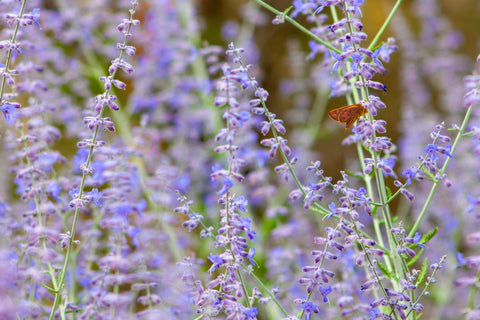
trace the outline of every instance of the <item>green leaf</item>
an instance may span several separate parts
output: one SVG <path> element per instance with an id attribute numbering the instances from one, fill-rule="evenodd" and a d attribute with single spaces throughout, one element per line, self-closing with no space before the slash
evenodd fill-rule
<path id="1" fill-rule="evenodd" d="M 416 285 L 418 286 L 419 285 L 423 282 L 427 273 L 428 267 L 428 261 L 426 257 L 423 263 L 422 268 L 417 279 Z"/>
<path id="2" fill-rule="evenodd" d="M 44 284 L 41 285 L 49 291 L 55 294 L 59 293 L 54 289 L 49 287 Z"/>
<path id="3" fill-rule="evenodd" d="M 377 213 L 378 206 L 374 206 L 372 211 L 371 214 L 374 218 L 376 215 L 376 211 Z M 382 219 L 380 222 L 384 222 Z"/>
<path id="4" fill-rule="evenodd" d="M 371 51 L 374 52 L 379 48 L 385 43 L 383 40 L 382 42 L 372 49 Z"/>
<path id="5" fill-rule="evenodd" d="M 387 200 L 388 198 L 387 202 L 389 201 L 392 195 L 391 189 L 387 186 L 385 186 L 387 194 Z"/>
<path id="6" fill-rule="evenodd" d="M 419 241 L 417 242 L 422 245 L 427 243 L 438 233 L 438 229 L 436 226 L 433 230 L 423 235 Z M 412 249 L 414 249 L 418 247 L 418 244 L 414 243 L 415 244 L 410 244 L 408 247 Z"/>
<path id="7" fill-rule="evenodd" d="M 422 236 L 422 237 L 419 242 L 422 244 L 425 244 L 429 242 L 438 232 L 438 227 L 436 227 L 431 231 L 430 231 Z"/>
<path id="8" fill-rule="evenodd" d="M 283 14 L 286 16 L 288 16 L 289 12 L 294 8 L 293 6 L 289 6 L 288 8 L 283 11 Z"/>
<path id="9" fill-rule="evenodd" d="M 80 309 L 73 310 L 65 311 L 66 314 L 79 313 L 83 311 L 83 309 L 79 308 Z"/>
<path id="10" fill-rule="evenodd" d="M 388 271 L 387 267 L 383 264 L 381 262 L 377 261 L 377 264 L 379 268 L 382 272 L 383 274 L 389 278 L 391 277 L 391 272 Z"/>
<path id="11" fill-rule="evenodd" d="M 348 170 L 345 170 L 346 173 L 350 176 L 355 177 L 361 179 L 363 179 L 363 176 L 358 174 L 356 174 Z"/>
<path id="12" fill-rule="evenodd" d="M 425 167 L 423 165 L 421 169 L 422 171 L 426 176 L 426 179 L 432 182 L 436 182 L 435 176 Z"/>

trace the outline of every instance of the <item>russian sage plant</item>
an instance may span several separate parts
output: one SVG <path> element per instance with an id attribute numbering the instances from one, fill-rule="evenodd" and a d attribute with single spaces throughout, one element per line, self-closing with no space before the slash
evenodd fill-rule
<path id="1" fill-rule="evenodd" d="M 251 0 L 238 7 L 234 1 L 212 2 L 214 8 L 237 8 L 242 20 L 222 20 L 220 29 L 205 10 L 208 1 L 181 0 L 63 1 L 1 0 L 0 67 L 1 152 L 0 197 L 0 319 L 291 319 L 480 319 L 480 304 L 477 291 L 480 274 L 479 236 L 480 202 L 480 56 L 475 60 L 458 51 L 463 39 L 435 0 L 397 1 L 376 7 L 375 15 L 384 21 L 376 31 L 363 0 L 294 0 L 285 9 L 273 1 Z M 282 47 L 287 48 L 285 68 L 273 62 L 267 72 L 265 64 Z M 400 66 L 398 80 L 389 71 L 395 60 Z M 270 37 L 261 38 L 259 28 L 269 30 Z M 288 28 L 289 33 L 276 38 L 279 28 Z M 273 51 L 265 41 L 276 41 Z M 276 71 L 290 74 L 278 79 Z M 388 98 L 391 94 L 399 97 L 397 103 Z"/>

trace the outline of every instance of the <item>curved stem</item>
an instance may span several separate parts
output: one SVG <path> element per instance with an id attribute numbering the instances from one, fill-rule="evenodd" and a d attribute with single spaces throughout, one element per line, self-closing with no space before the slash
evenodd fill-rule
<path id="1" fill-rule="evenodd" d="M 375 47 L 380 38 L 383 34 L 386 28 L 387 28 L 396 12 L 398 11 L 399 7 L 403 0 L 397 0 L 397 1 L 385 21 L 373 39 L 368 48 L 369 50 L 373 50 Z"/>
<path id="2" fill-rule="evenodd" d="M 433 198 L 433 196 L 437 188 L 439 183 L 442 180 L 438 179 L 433 183 L 431 188 L 426 201 L 414 225 L 410 231 L 407 237 L 413 237 L 418 229 L 419 226 L 422 221 Z M 472 110 L 472 105 L 467 110 L 466 114 L 460 127 L 450 152 L 452 157 L 464 132 L 470 117 Z M 448 156 L 439 174 L 441 178 L 445 173 L 449 163 L 452 158 Z"/>
<path id="3" fill-rule="evenodd" d="M 79 206 L 76 206 L 73 217 L 67 249 L 63 266 L 60 272 L 54 302 L 50 313 L 49 320 L 53 320 L 55 316 L 55 312 L 59 305 L 62 297 L 62 291 L 65 284 L 65 279 L 71 256 L 73 249 L 80 209 Z M 89 168 L 92 161 L 95 147 L 100 126 L 98 124 L 94 130 L 91 144 L 89 149 L 89 153 L 84 167 Z M 89 174 L 86 170 L 83 170 L 81 181 L 79 188 L 78 199 L 82 199 L 84 192 L 86 179 Z M 132 23 L 130 23 L 125 33 L 124 41 L 124 45 L 127 43 L 132 25 Z M 138 3 L 135 2 L 132 9 L 130 11 L 130 21 L 132 21 L 135 10 Z M 98 115 L 100 118 L 102 115 L 107 106 L 103 105 Z M 121 60 L 126 50 L 122 49 L 118 59 Z M 111 75 L 112 78 L 116 75 L 117 68 Z M 105 90 L 104 95 L 108 94 L 109 90 Z"/>
<path id="4" fill-rule="evenodd" d="M 282 12 L 272 7 L 263 1 L 261 0 L 255 0 L 259 5 L 265 8 L 273 13 L 278 16 L 283 15 L 285 19 L 285 20 L 304 33 L 319 43 L 320 43 L 330 50 L 338 54 L 343 53 L 338 49 L 333 46 L 328 42 L 320 38 L 311 32 L 306 28 L 302 25 Z"/>
<path id="5" fill-rule="evenodd" d="M 281 304 L 275 296 L 264 284 L 260 278 L 259 278 L 252 272 L 246 267 L 242 264 L 241 265 L 248 273 L 257 283 L 268 295 L 281 311 L 285 316 L 288 316 L 288 312 L 286 310 Z"/>
<path id="6" fill-rule="evenodd" d="M 4 68 L 4 72 L 8 74 L 9 70 L 12 54 L 13 48 L 11 45 L 8 50 L 5 64 Z M 14 28 L 10 43 L 13 44 L 15 43 L 19 28 L 20 28 L 20 23 L 17 19 L 17 22 Z M 0 88 L 0 103 L 4 102 L 3 101 L 3 98 L 6 81 L 6 77 L 4 76 L 3 76 L 1 81 Z M 17 17 L 20 18 L 22 17 L 25 9 L 26 4 L 26 0 L 23 0 Z"/>

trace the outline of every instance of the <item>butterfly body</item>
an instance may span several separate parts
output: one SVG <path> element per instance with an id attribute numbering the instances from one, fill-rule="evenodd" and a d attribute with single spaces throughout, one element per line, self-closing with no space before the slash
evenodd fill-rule
<path id="1" fill-rule="evenodd" d="M 345 129 L 349 129 L 360 117 L 367 113 L 367 109 L 365 109 L 361 103 L 345 106 L 335 109 L 331 110 L 328 114 L 332 119 L 341 123 L 345 123 L 346 125 Z"/>

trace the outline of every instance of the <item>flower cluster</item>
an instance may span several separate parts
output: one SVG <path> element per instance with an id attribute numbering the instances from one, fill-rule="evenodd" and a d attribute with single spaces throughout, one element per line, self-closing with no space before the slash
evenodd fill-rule
<path id="1" fill-rule="evenodd" d="M 26 77 L 23 83 L 16 83 L 14 78 L 20 75 L 25 76 L 29 70 L 41 71 L 41 67 L 33 65 L 33 63 L 23 62 L 18 63 L 15 69 L 12 67 L 17 57 L 23 53 L 25 44 L 17 38 L 20 27 L 25 27 L 29 25 L 34 25 L 39 26 L 38 18 L 40 17 L 40 12 L 39 8 L 35 8 L 29 13 L 24 13 L 25 5 L 22 5 L 18 13 L 5 13 L 4 18 L 11 29 L 7 29 L 9 32 L 10 39 L 0 41 L 0 50 L 5 51 L 5 63 L 0 63 L 1 84 L 0 101 L 0 109 L 5 116 L 5 120 L 8 125 L 15 125 L 18 116 L 16 109 L 20 108 L 20 103 L 14 101 L 18 93 L 27 91 L 28 92 L 33 91 L 35 86 L 44 89 L 44 85 L 39 82 L 33 82 L 27 85 L 29 82 Z M 12 89 L 12 92 L 7 93 L 3 91 L 7 86 Z"/>
<path id="2" fill-rule="evenodd" d="M 248 201 L 242 196 L 236 195 L 231 191 L 235 184 L 244 181 L 244 176 L 241 171 L 248 161 L 237 156 L 241 151 L 241 147 L 235 143 L 250 118 L 250 114 L 239 101 L 240 88 L 247 89 L 252 83 L 246 74 L 246 70 L 240 67 L 234 69 L 226 63 L 221 69 L 223 73 L 222 78 L 216 82 L 217 95 L 214 100 L 215 106 L 224 108 L 223 117 L 227 125 L 220 129 L 215 139 L 219 144 L 213 151 L 227 156 L 227 162 L 225 166 L 216 163 L 212 168 L 211 180 L 220 182 L 221 186 L 217 193 L 219 197 L 218 203 L 222 206 L 220 213 L 220 227 L 215 233 L 215 247 L 224 249 L 220 254 L 210 253 L 209 259 L 212 264 L 208 270 L 212 275 L 216 270 L 225 270 L 204 287 L 200 282 L 196 282 L 197 292 L 196 304 L 198 313 L 210 317 L 224 313 L 233 319 L 256 319 L 257 309 L 251 305 L 253 301 L 261 297 L 260 292 L 256 292 L 250 297 L 244 286 L 242 273 L 257 264 L 253 259 L 255 252 L 255 248 L 249 248 L 248 241 L 253 240 L 256 232 L 252 230 L 252 220 L 241 215 L 246 212 Z M 198 214 L 190 214 L 190 220 L 183 224 L 191 230 L 202 220 Z M 191 202 L 184 200 L 182 207 L 177 207 L 176 212 L 190 213 Z M 202 229 L 202 237 L 213 236 L 212 228 Z M 236 49 L 231 45 L 227 54 L 233 51 L 240 52 L 244 49 Z M 234 63 L 238 64 L 239 60 L 234 58 Z"/>

